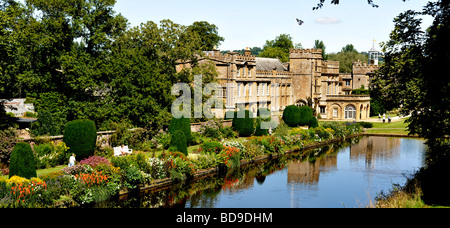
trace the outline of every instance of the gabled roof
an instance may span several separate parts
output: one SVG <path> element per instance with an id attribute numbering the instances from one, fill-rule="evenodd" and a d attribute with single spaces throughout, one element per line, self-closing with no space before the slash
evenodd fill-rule
<path id="1" fill-rule="evenodd" d="M 283 65 L 279 59 L 270 58 L 266 58 L 256 57 L 256 70 L 273 71 L 271 70 L 282 71 L 287 71 L 287 70 Z"/>

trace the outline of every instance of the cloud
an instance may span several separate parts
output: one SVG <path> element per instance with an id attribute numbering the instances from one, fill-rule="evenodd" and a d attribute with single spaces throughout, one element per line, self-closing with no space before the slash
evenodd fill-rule
<path id="1" fill-rule="evenodd" d="M 341 20 L 337 18 L 331 18 L 324 16 L 326 17 L 322 17 L 315 20 L 316 23 L 319 24 L 336 24 L 341 22 Z"/>

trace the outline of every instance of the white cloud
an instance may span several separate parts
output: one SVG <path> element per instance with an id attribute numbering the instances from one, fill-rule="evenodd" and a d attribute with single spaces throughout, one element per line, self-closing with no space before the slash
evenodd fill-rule
<path id="1" fill-rule="evenodd" d="M 321 24 L 336 24 L 341 22 L 341 20 L 337 18 L 331 18 L 324 16 L 326 17 L 322 17 L 315 20 L 316 23 Z"/>

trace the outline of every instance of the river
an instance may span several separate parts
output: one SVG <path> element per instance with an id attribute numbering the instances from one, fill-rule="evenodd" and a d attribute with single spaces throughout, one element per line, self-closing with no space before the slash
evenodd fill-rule
<path id="1" fill-rule="evenodd" d="M 380 192 L 388 192 L 395 184 L 404 185 L 408 175 L 412 174 L 423 166 L 426 149 L 425 141 L 420 139 L 387 137 L 362 137 L 351 142 L 341 143 L 310 151 L 307 155 L 293 154 L 278 159 L 256 164 L 249 165 L 218 176 L 212 176 L 189 183 L 182 183 L 172 187 L 154 191 L 143 192 L 138 196 L 133 196 L 99 205 L 99 207 L 165 208 L 169 207 L 184 208 L 352 208 L 363 207 L 373 201 Z"/>

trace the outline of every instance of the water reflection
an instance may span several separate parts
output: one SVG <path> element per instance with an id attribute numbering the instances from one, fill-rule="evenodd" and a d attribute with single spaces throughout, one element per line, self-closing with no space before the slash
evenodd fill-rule
<path id="1" fill-rule="evenodd" d="M 208 208 L 226 208 L 230 207 L 245 208 L 251 207 L 256 208 L 319 207 L 355 207 L 362 206 L 375 197 L 378 192 L 390 190 L 393 183 L 403 184 L 406 179 L 403 174 L 413 172 L 422 166 L 424 153 L 426 148 L 422 140 L 412 139 L 376 137 L 363 137 L 313 150 L 303 154 L 294 154 L 270 161 L 245 166 L 222 175 L 209 177 L 189 183 L 181 183 L 176 186 L 155 191 L 142 192 L 137 196 L 132 196 L 113 200 L 97 206 L 102 207 L 151 208 L 157 207 Z"/>

